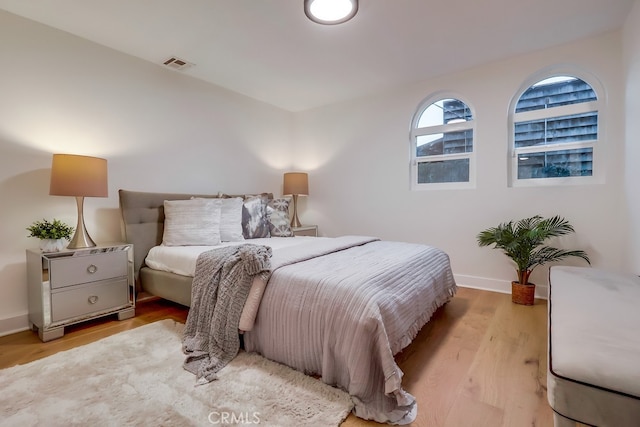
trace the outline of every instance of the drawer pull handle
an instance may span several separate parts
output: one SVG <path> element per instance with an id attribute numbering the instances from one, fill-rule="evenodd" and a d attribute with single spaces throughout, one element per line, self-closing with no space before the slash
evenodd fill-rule
<path id="1" fill-rule="evenodd" d="M 98 268 L 96 265 L 95 265 L 92 264 L 87 267 L 87 271 L 89 274 L 93 274 L 97 272 Z"/>
<path id="2" fill-rule="evenodd" d="M 89 296 L 88 301 L 90 304 L 94 304 L 97 303 L 99 297 L 97 296 Z"/>

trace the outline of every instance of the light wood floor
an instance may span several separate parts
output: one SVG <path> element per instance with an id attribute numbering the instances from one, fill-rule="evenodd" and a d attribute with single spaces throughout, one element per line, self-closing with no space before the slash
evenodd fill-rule
<path id="1" fill-rule="evenodd" d="M 553 426 L 552 413 L 546 399 L 546 300 L 536 300 L 535 306 L 522 306 L 511 303 L 510 295 L 460 288 L 458 293 L 451 302 L 437 312 L 432 319 L 421 331 L 412 344 L 395 358 L 405 375 L 403 382 L 404 388 L 415 396 L 418 402 L 418 417 L 412 425 L 421 427 L 460 426 L 496 427 Z M 162 319 L 171 318 L 184 323 L 187 313 L 186 308 L 161 300 L 154 300 L 138 304 L 135 318 L 122 321 L 109 317 L 68 327 L 63 338 L 47 343 L 41 343 L 34 332 L 27 331 L 0 338 L 0 368 L 26 363 L 58 352 L 89 343 L 104 337 Z M 350 415 L 342 426 L 376 426 L 380 424 L 362 420 Z"/>

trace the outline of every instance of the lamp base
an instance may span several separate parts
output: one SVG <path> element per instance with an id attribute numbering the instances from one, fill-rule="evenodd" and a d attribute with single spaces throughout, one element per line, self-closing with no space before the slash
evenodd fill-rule
<path id="1" fill-rule="evenodd" d="M 67 246 L 68 249 L 77 249 L 95 247 L 96 244 L 89 235 L 87 231 L 84 223 L 83 210 L 83 203 L 84 197 L 80 196 L 77 196 L 76 199 L 78 214 L 78 219 L 76 229 L 73 237 L 70 242 Z"/>
<path id="2" fill-rule="evenodd" d="M 293 195 L 293 204 L 294 210 L 290 225 L 294 228 L 297 228 L 302 226 L 298 218 L 297 209 L 297 205 L 298 195 Z"/>

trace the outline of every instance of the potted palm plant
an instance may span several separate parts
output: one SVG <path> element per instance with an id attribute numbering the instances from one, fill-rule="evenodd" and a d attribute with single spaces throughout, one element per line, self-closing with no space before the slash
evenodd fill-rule
<path id="1" fill-rule="evenodd" d="M 585 252 L 581 250 L 565 250 L 543 245 L 544 241 L 552 237 L 564 235 L 575 231 L 568 221 L 558 216 L 546 219 L 538 215 L 533 217 L 522 219 L 516 222 L 512 221 L 500 224 L 496 227 L 489 228 L 477 234 L 477 240 L 480 247 L 494 245 L 493 249 L 500 249 L 515 263 L 518 280 L 512 282 L 512 301 L 517 304 L 532 305 L 534 301 L 535 289 L 535 284 L 529 283 L 529 277 L 535 267 L 554 261 L 558 261 L 571 256 L 582 258 L 590 265 L 590 260 Z"/>

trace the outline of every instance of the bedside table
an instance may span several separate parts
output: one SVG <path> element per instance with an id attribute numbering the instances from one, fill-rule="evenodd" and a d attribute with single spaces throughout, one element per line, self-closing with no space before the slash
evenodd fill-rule
<path id="1" fill-rule="evenodd" d="M 308 225 L 310 226 L 292 227 L 292 229 L 294 236 L 310 236 L 317 237 L 318 235 L 318 226 L 316 225 Z"/>
<path id="2" fill-rule="evenodd" d="M 114 244 L 80 249 L 66 249 L 59 252 L 43 252 L 39 250 L 27 250 L 27 267 L 29 318 L 29 323 L 32 330 L 37 331 L 41 340 L 46 342 L 63 336 L 65 326 L 99 317 L 117 313 L 119 321 L 135 316 L 135 292 L 133 270 L 133 246 L 129 244 Z"/>

